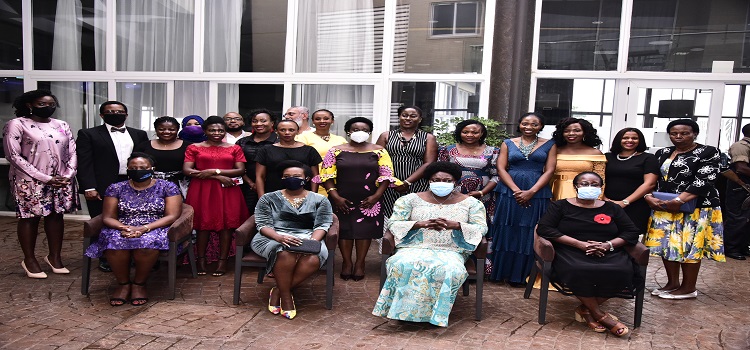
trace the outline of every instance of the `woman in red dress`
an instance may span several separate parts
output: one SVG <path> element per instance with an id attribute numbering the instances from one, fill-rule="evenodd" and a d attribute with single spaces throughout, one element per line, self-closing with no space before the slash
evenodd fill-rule
<path id="1" fill-rule="evenodd" d="M 194 227 L 197 231 L 196 247 L 197 251 L 198 274 L 205 275 L 208 262 L 219 261 L 213 276 L 223 276 L 227 270 L 227 258 L 235 254 L 233 230 L 240 226 L 249 216 L 246 206 L 238 204 L 245 202 L 237 180 L 245 173 L 244 164 L 246 160 L 241 147 L 221 141 L 226 133 L 226 125 L 221 117 L 211 116 L 201 125 L 207 137 L 206 141 L 188 146 L 186 150 L 183 171 L 186 176 L 192 177 L 185 202 L 195 208 Z"/>

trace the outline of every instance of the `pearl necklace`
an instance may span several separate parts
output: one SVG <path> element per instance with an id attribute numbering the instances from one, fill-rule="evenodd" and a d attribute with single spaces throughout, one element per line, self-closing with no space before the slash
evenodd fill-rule
<path id="1" fill-rule="evenodd" d="M 616 158 L 620 161 L 626 161 L 630 159 L 637 154 L 638 154 L 637 150 L 636 152 L 634 152 L 629 156 L 625 158 L 622 158 L 619 153 L 618 155 L 617 153 Z"/>

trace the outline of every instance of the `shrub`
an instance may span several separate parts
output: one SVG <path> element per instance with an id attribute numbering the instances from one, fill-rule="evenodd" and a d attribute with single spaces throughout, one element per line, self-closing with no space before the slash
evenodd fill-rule
<path id="1" fill-rule="evenodd" d="M 454 133 L 456 124 L 466 119 L 459 117 L 451 118 L 453 119 L 436 122 L 432 128 L 425 128 L 436 136 L 438 144 L 441 146 L 451 145 L 456 143 L 453 133 Z M 468 119 L 478 120 L 486 126 L 488 133 L 485 143 L 491 146 L 500 147 L 504 139 L 511 137 L 504 128 L 503 124 L 496 120 L 483 117 L 474 117 Z"/>

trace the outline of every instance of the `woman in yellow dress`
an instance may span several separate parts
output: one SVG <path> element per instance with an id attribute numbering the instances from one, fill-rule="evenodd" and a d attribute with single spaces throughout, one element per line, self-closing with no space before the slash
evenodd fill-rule
<path id="1" fill-rule="evenodd" d="M 552 183 L 552 200 L 557 200 L 576 197 L 576 192 L 573 183 L 573 178 L 581 172 L 592 171 L 604 178 L 605 174 L 606 157 L 597 149 L 602 143 L 593 125 L 586 120 L 575 118 L 566 118 L 557 123 L 553 138 L 557 147 L 557 162 Z"/>
<path id="2" fill-rule="evenodd" d="M 300 134 L 295 137 L 295 140 L 303 143 L 316 149 L 323 159 L 328 151 L 333 147 L 347 143 L 346 138 L 330 133 L 330 129 L 334 122 L 334 113 L 326 109 L 320 109 L 312 113 L 312 122 L 315 127 L 315 129 Z M 324 186 L 320 186 L 318 192 L 321 195 L 327 196 Z"/>

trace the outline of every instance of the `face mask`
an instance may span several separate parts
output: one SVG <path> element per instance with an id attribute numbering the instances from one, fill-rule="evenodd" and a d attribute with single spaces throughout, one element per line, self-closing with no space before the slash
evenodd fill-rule
<path id="1" fill-rule="evenodd" d="M 444 197 L 448 195 L 453 191 L 455 186 L 454 183 L 444 182 L 432 182 L 429 184 L 431 192 L 435 195 L 439 197 Z"/>
<path id="2" fill-rule="evenodd" d="M 129 179 L 133 181 L 138 183 L 147 181 L 153 177 L 154 171 L 153 169 L 143 170 L 133 170 L 129 169 L 128 171 L 127 169 L 127 175 Z"/>
<path id="3" fill-rule="evenodd" d="M 366 141 L 370 136 L 370 134 L 366 132 L 362 131 L 354 131 L 356 132 L 352 132 L 349 136 L 351 140 L 357 143 L 362 143 Z"/>
<path id="4" fill-rule="evenodd" d="M 118 126 L 123 125 L 127 117 L 127 114 L 102 114 L 103 119 L 106 124 L 114 126 Z"/>
<path id="5" fill-rule="evenodd" d="M 577 198 L 585 200 L 593 200 L 598 199 L 602 192 L 602 187 L 586 186 L 584 187 L 579 187 L 577 190 Z"/>
<path id="6" fill-rule="evenodd" d="M 35 107 L 30 110 L 32 114 L 41 118 L 48 118 L 55 112 L 56 108 L 57 107 L 48 106 L 44 106 L 46 107 Z"/>
<path id="7" fill-rule="evenodd" d="M 293 177 L 288 177 L 290 178 L 286 178 L 282 179 L 282 184 L 285 189 L 292 190 L 297 190 L 303 187 L 306 181 L 304 179 Z"/>

